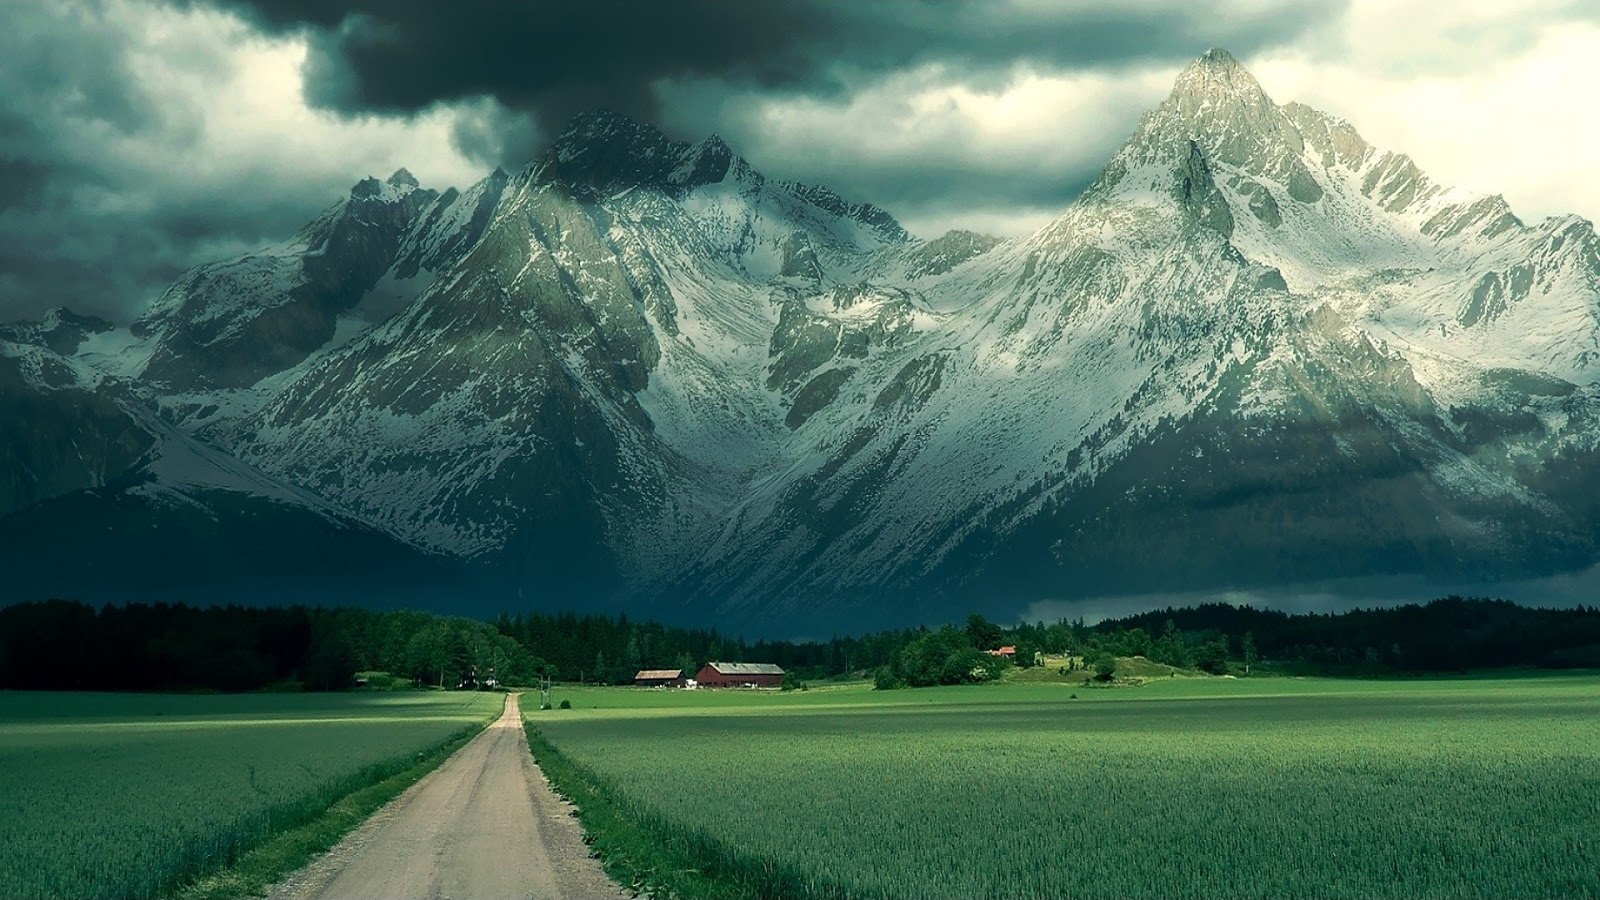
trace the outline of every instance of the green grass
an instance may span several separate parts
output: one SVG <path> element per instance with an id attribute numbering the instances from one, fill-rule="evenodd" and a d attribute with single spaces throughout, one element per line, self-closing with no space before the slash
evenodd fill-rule
<path id="1" fill-rule="evenodd" d="M 190 896 L 211 896 L 255 889 L 325 846 L 441 758 L 436 751 L 473 733 L 500 710 L 500 695 L 427 693 L 188 696 L 0 692 L 0 897 L 152 897 L 190 886 Z M 233 874 L 213 874 L 233 864 Z"/>
<path id="2" fill-rule="evenodd" d="M 560 790 L 571 786 L 602 852 L 612 830 L 627 858 L 611 865 L 685 896 L 900 897 L 1600 897 L 1600 676 L 1573 676 L 1359 682 L 1309 679 L 1164 679 L 1138 688 L 1087 690 L 1067 684 L 1022 684 L 885 692 L 849 688 L 800 694 L 567 690 L 575 710 L 528 712 L 535 748 Z M 689 868 L 699 880 L 672 876 Z"/>

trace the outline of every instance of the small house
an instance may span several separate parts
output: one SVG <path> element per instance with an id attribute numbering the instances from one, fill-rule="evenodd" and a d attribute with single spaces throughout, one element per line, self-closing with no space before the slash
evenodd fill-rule
<path id="1" fill-rule="evenodd" d="M 668 687 L 677 688 L 686 686 L 686 680 L 681 669 L 654 669 L 652 670 L 642 670 L 637 673 L 634 680 L 634 685 L 640 687 Z"/>
<path id="2" fill-rule="evenodd" d="M 700 687 L 747 687 L 770 688 L 781 687 L 784 674 L 783 669 L 775 664 L 753 663 L 708 662 L 697 674 L 696 681 Z"/>
<path id="3" fill-rule="evenodd" d="M 1015 658 L 1017 651 L 1015 645 L 1007 645 L 991 650 L 985 651 L 988 655 L 1009 658 Z"/>

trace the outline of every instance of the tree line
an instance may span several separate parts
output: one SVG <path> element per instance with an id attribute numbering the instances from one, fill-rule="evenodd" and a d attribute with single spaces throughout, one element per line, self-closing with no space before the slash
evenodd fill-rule
<path id="1" fill-rule="evenodd" d="M 1505 600 L 1451 596 L 1425 603 L 1331 613 L 1291 613 L 1222 604 L 1150 611 L 1100 623 L 1092 629 L 1103 645 L 1116 648 L 1120 655 L 1141 655 L 1174 665 L 1221 668 L 1267 660 L 1277 670 L 1309 674 L 1349 674 L 1397 672 L 1458 672 L 1501 667 L 1600 668 L 1600 608 L 1588 604 L 1562 609 L 1524 607 Z"/>
<path id="2" fill-rule="evenodd" d="M 1275 671 L 1333 674 L 1460 671 L 1507 666 L 1600 667 L 1600 609 L 1533 609 L 1503 601 L 1449 597 L 1425 604 L 1327 614 L 1295 614 L 1218 604 L 1152 611 L 1088 625 L 1081 619 L 1002 626 L 974 613 L 963 626 L 918 627 L 816 641 L 750 641 L 710 628 L 685 628 L 615 616 L 567 613 L 504 613 L 491 622 L 412 611 L 298 607 L 192 607 L 180 604 L 89 605 L 59 600 L 0 608 L 0 687 L 15 689 L 248 691 L 268 688 L 328 690 L 350 687 L 358 671 L 381 671 L 410 684 L 453 688 L 474 674 L 512 685 L 530 685 L 545 675 L 564 682 L 628 684 L 640 668 L 678 668 L 691 675 L 708 660 L 776 663 L 799 678 L 871 677 L 883 688 L 991 680 L 1013 662 L 984 652 L 1013 644 L 1016 664 L 1029 665 L 1045 654 L 1070 656 L 1107 678 L 1115 657 L 1139 656 L 1182 668 L 1243 673 L 1265 666 Z"/>
<path id="3" fill-rule="evenodd" d="M 639 668 L 682 668 L 691 676 L 707 661 L 772 661 L 801 676 L 824 677 L 881 666 L 906 639 L 898 631 L 822 642 L 746 641 L 711 628 L 681 628 L 619 616 L 529 613 L 500 616 L 492 622 L 413 611 L 377 611 L 355 608 L 192 606 L 181 604 L 132 604 L 95 607 L 74 601 L 52 600 L 0 608 L 0 688 L 79 690 L 335 690 L 353 686 L 357 672 L 383 672 L 406 684 L 451 688 L 493 677 L 505 685 L 533 685 L 544 675 L 559 681 L 605 684 L 630 684 Z"/>

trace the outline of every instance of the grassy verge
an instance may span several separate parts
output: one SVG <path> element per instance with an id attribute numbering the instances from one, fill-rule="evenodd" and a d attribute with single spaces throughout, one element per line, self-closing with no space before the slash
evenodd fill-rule
<path id="1" fill-rule="evenodd" d="M 371 768 L 356 780 L 352 788 L 320 812 L 313 812 L 297 822 L 287 823 L 287 829 L 266 835 L 261 842 L 237 855 L 226 867 L 192 880 L 165 895 L 175 900 L 216 900 L 263 895 L 267 889 L 333 846 L 382 807 L 432 771 L 483 730 L 487 723 L 462 729 L 431 750 Z"/>
<path id="2" fill-rule="evenodd" d="M 701 831 L 668 825 L 614 790 L 603 778 L 565 756 L 529 723 L 524 723 L 531 752 L 556 791 L 574 805 L 586 839 L 611 877 L 643 896 L 684 900 L 736 900 L 740 898 L 843 898 L 847 892 L 823 879 L 784 867 L 749 853 L 740 853 Z"/>

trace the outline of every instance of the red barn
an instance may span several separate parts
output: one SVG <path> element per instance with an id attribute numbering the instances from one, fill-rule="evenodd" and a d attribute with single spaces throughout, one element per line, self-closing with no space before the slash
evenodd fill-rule
<path id="1" fill-rule="evenodd" d="M 699 672 L 696 679 L 700 687 L 780 687 L 785 673 L 778 665 L 761 663 L 743 663 L 709 662 Z"/>
<path id="2" fill-rule="evenodd" d="M 635 675 L 634 685 L 642 687 L 682 687 L 686 686 L 686 680 L 681 669 L 663 670 L 641 670 Z"/>

